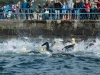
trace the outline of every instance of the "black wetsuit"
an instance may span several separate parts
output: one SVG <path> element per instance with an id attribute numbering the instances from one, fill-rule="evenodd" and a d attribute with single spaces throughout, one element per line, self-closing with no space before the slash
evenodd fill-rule
<path id="1" fill-rule="evenodd" d="M 72 45 L 65 46 L 62 50 L 65 49 L 69 50 L 67 49 L 71 48 L 74 48 L 75 43 L 74 45 L 73 43 Z"/>
<path id="2" fill-rule="evenodd" d="M 54 52 L 51 50 L 50 51 L 50 47 L 48 42 L 44 42 L 46 43 L 42 44 L 42 46 L 46 45 L 46 50 L 50 52 Z"/>
<path id="3" fill-rule="evenodd" d="M 42 46 L 46 45 L 46 50 L 50 52 L 54 52 L 51 50 L 50 51 L 50 47 L 48 42 L 44 42 L 46 43 L 42 44 Z M 68 50 L 69 48 L 73 48 L 75 44 L 73 44 L 71 45 L 66 46 L 61 50 L 65 49 L 64 48 Z"/>
<path id="4" fill-rule="evenodd" d="M 94 43 L 90 43 L 86 48 L 86 49 L 89 48 L 89 47 L 94 45 Z"/>
<path id="5" fill-rule="evenodd" d="M 39 53 L 41 52 L 31 51 L 29 52 L 28 53 L 40 54 Z"/>
<path id="6" fill-rule="evenodd" d="M 51 50 L 50 49 L 49 44 L 50 43 L 46 42 L 43 44 L 41 45 L 44 46 L 46 45 L 46 50 L 50 52 L 54 52 Z M 39 54 L 41 52 L 31 51 L 27 53 L 32 53 Z"/>

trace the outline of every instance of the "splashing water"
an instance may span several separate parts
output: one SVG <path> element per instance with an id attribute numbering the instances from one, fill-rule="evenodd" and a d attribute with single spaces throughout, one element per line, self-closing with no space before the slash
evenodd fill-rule
<path id="1" fill-rule="evenodd" d="M 88 45 L 88 44 L 92 42 L 93 41 L 82 41 L 78 42 L 78 44 L 74 46 L 74 48 L 72 50 L 68 51 L 62 51 L 62 49 L 66 44 L 58 41 L 60 40 L 64 42 L 65 41 L 59 38 L 56 38 L 52 40 L 48 39 L 44 39 L 41 37 L 40 37 L 37 39 L 33 38 L 35 39 L 33 39 L 26 37 L 25 38 L 13 39 L 7 39 L 1 43 L 0 44 L 0 52 L 1 54 L 6 53 L 8 54 L 11 53 L 9 54 L 13 53 L 11 54 L 16 53 L 28 53 L 30 51 L 40 51 L 40 44 L 41 46 L 44 42 L 49 41 L 50 42 L 50 46 L 52 42 L 50 41 L 54 41 L 58 42 L 54 44 L 51 48 L 52 49 L 54 53 L 62 52 L 65 53 L 69 53 L 73 54 L 77 56 L 85 56 L 94 57 L 92 56 L 100 57 L 100 40 L 98 39 L 99 38 L 95 39 L 94 45 L 92 46 L 88 46 L 90 47 L 86 48 Z"/>
<path id="2" fill-rule="evenodd" d="M 86 41 L 80 41 L 75 45 L 73 49 L 67 50 L 63 50 L 62 52 L 61 47 L 62 49 L 65 45 L 66 47 L 66 42 L 64 38 L 64 40 L 59 38 L 51 39 L 46 39 L 41 37 L 37 38 L 33 38 L 23 37 L 24 38 L 12 39 L 0 39 L 0 71 L 0 75 L 34 75 L 66 75 L 64 74 L 71 75 L 99 75 L 100 73 L 99 68 L 100 70 L 100 51 L 99 44 L 100 46 L 100 41 L 99 39 L 95 39 L 95 42 L 94 42 L 89 39 Z M 28 53 L 28 51 L 41 51 L 40 45 L 42 45 L 42 44 L 47 41 L 50 43 L 50 49 L 54 50 L 53 51 L 53 53 L 58 54 L 60 55 L 54 56 L 56 55 L 50 55 L 50 56 L 46 53 L 32 54 L 34 53 Z M 58 53 L 64 53 L 73 55 L 76 57 L 71 57 L 67 55 L 63 56 L 61 54 Z M 90 43 L 94 43 L 94 45 L 91 45 L 89 46 Z M 55 42 L 52 46 L 52 42 L 55 41 L 56 43 Z M 44 46 L 43 48 L 45 48 Z"/>

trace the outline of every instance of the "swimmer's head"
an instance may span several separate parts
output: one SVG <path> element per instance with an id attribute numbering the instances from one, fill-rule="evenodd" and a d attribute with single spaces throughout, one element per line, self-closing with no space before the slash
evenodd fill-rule
<path id="1" fill-rule="evenodd" d="M 23 50 L 27 50 L 25 46 L 23 46 L 22 50 L 23 48 Z"/>
<path id="2" fill-rule="evenodd" d="M 95 43 L 96 41 L 94 38 L 93 42 Z"/>
<path id="3" fill-rule="evenodd" d="M 72 41 L 75 41 L 75 38 L 72 38 Z"/>

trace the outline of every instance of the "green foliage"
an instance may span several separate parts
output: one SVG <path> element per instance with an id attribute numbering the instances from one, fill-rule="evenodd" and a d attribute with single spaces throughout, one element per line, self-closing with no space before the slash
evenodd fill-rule
<path id="1" fill-rule="evenodd" d="M 23 1 L 21 0 L 0 0 L 0 6 L 7 4 L 11 4 L 16 3 L 19 1 Z"/>
<path id="2" fill-rule="evenodd" d="M 7 4 L 10 4 L 15 3 L 15 4 L 19 1 L 23 2 L 22 1 L 24 0 L 0 0 L 0 6 Z M 48 0 L 33 0 L 35 1 L 34 4 L 35 8 L 37 5 L 38 4 L 44 5 L 42 4 L 44 3 Z M 29 0 L 28 0 L 26 1 L 31 1 Z M 74 0 L 73 0 L 74 2 L 76 1 Z M 61 1 L 62 1 L 63 0 L 61 0 Z"/>

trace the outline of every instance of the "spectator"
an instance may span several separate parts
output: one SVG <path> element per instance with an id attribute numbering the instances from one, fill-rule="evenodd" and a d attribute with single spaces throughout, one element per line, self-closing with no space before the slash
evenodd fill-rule
<path id="1" fill-rule="evenodd" d="M 18 12 L 17 8 L 15 4 L 12 4 L 12 10 L 11 17 L 12 19 L 16 18 L 17 20 L 17 16 Z"/>
<path id="2" fill-rule="evenodd" d="M 22 7 L 21 5 L 22 9 L 22 12 L 25 13 L 26 19 L 28 19 L 28 13 L 27 15 L 28 11 L 28 10 L 26 9 L 30 7 L 28 2 L 26 1 L 28 0 L 24 0 L 22 3 Z M 25 19 L 25 18 L 24 17 L 24 19 Z"/>
<path id="3" fill-rule="evenodd" d="M 96 7 L 97 3 L 97 2 L 94 1 L 96 0 L 90 0 L 90 7 L 91 7 L 90 11 L 91 15 L 90 13 L 90 19 L 98 19 L 97 14 L 93 14 L 93 13 L 97 13 L 97 5 Z"/>
<path id="4" fill-rule="evenodd" d="M 0 19 L 3 19 L 3 10 L 0 5 Z"/>
<path id="5" fill-rule="evenodd" d="M 46 6 L 46 8 L 51 8 L 53 5 L 51 1 L 52 0 L 47 0 L 45 4 Z"/>
<path id="6" fill-rule="evenodd" d="M 75 10 L 74 11 L 75 15 L 75 19 L 78 19 L 79 12 L 80 8 L 79 10 L 80 6 L 80 0 L 76 0 L 75 4 L 74 5 Z"/>
<path id="7" fill-rule="evenodd" d="M 39 3 L 37 7 L 38 8 L 37 13 L 41 13 L 42 11 L 42 7 L 40 3 Z"/>
<path id="8" fill-rule="evenodd" d="M 45 3 L 46 7 L 47 8 L 48 8 L 50 14 L 49 15 L 50 19 L 52 19 L 53 14 L 50 13 L 53 13 L 53 4 L 51 0 L 49 0 Z"/>
<path id="9" fill-rule="evenodd" d="M 80 19 L 84 19 L 85 14 L 84 16 L 85 10 L 84 9 L 85 1 L 83 0 L 80 2 L 80 9 L 81 7 L 80 11 L 81 15 L 80 14 Z M 83 14 L 82 15 L 82 13 L 83 13 Z"/>
<path id="10" fill-rule="evenodd" d="M 37 11 L 38 15 L 37 13 L 38 17 L 37 16 L 38 20 L 41 20 L 42 18 L 42 13 L 41 15 L 42 9 L 42 7 L 40 3 L 39 3 L 37 7 L 39 9 Z"/>
<path id="11" fill-rule="evenodd" d="M 49 10 L 47 8 L 44 15 L 44 19 L 46 20 L 49 19 Z"/>
<path id="12" fill-rule="evenodd" d="M 86 15 L 85 13 L 85 19 L 89 19 L 90 7 L 90 2 L 89 4 L 88 0 L 86 0 L 86 4 L 84 6 Z"/>
<path id="13" fill-rule="evenodd" d="M 21 13 L 21 2 L 19 1 L 16 6 L 16 13 Z M 20 15 L 22 14 L 18 14 L 18 19 L 21 19 L 22 16 Z"/>
<path id="14" fill-rule="evenodd" d="M 12 11 L 14 14 L 16 9 L 14 4 L 12 4 Z"/>
<path id="15" fill-rule="evenodd" d="M 43 10 L 44 14 L 43 15 L 43 19 L 45 20 L 49 19 L 49 11 L 46 6 L 46 3 L 44 3 L 43 6 Z"/>
<path id="16" fill-rule="evenodd" d="M 55 13 L 55 17 L 56 21 L 58 19 L 60 19 L 60 14 L 61 6 L 61 2 L 58 0 L 56 0 L 55 4 L 54 2 Z"/>
<path id="17" fill-rule="evenodd" d="M 98 0 L 97 5 L 97 12 L 100 13 L 100 0 Z M 98 15 L 97 18 L 100 18 L 98 17 L 100 14 L 96 14 Z"/>
<path id="18" fill-rule="evenodd" d="M 62 15 L 63 18 L 61 19 L 66 20 L 66 18 L 67 6 L 66 2 L 64 1 L 62 5 L 62 11 L 63 17 Z"/>
<path id="19" fill-rule="evenodd" d="M 33 16 L 34 4 L 34 0 L 30 0 L 29 4 L 30 6 L 30 18 L 32 21 Z"/>
<path id="20" fill-rule="evenodd" d="M 21 3 L 20 0 L 17 4 L 17 8 L 21 8 Z"/>
<path id="21" fill-rule="evenodd" d="M 71 20 L 72 18 L 72 14 L 73 4 L 73 0 L 67 0 L 68 8 L 68 20 Z"/>
<path id="22" fill-rule="evenodd" d="M 100 12 L 100 0 L 98 0 L 97 4 L 98 12 Z"/>
<path id="23" fill-rule="evenodd" d="M 5 5 L 4 8 L 4 17 L 6 20 L 9 15 L 8 14 L 10 8 L 9 5 Z"/>
<path id="24" fill-rule="evenodd" d="M 43 12 L 45 12 L 47 8 L 46 5 L 46 3 L 44 3 L 43 6 Z"/>

